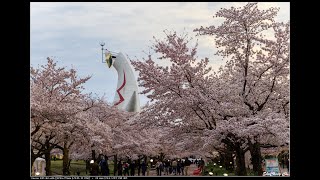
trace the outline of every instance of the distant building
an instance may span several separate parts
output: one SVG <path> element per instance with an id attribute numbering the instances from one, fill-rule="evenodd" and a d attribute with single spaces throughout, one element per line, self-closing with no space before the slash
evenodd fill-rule
<path id="1" fill-rule="evenodd" d="M 56 158 L 57 159 L 62 159 L 63 158 L 63 154 L 62 150 L 56 148 L 54 149 L 50 152 L 51 158 L 52 159 Z"/>

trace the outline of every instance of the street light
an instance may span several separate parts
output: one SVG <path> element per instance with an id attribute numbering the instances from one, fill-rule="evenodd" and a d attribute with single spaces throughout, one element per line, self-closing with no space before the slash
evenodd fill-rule
<path id="1" fill-rule="evenodd" d="M 232 162 L 229 163 L 232 164 Z"/>
<path id="2" fill-rule="evenodd" d="M 222 168 L 221 164 L 219 167 Z"/>
<path id="3" fill-rule="evenodd" d="M 91 159 L 90 164 L 93 164 L 94 162 L 94 160 L 92 160 Z"/>
<path id="4" fill-rule="evenodd" d="M 104 42 L 100 42 L 102 53 L 102 63 L 104 63 L 103 58 L 103 49 L 104 51 L 103 46 L 106 44 Z"/>
<path id="5" fill-rule="evenodd" d="M 152 168 L 152 164 L 154 160 L 152 159 L 150 159 L 150 170 Z"/>

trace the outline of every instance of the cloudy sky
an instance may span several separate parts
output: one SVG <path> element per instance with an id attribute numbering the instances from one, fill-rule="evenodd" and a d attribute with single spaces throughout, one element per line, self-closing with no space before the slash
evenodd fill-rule
<path id="1" fill-rule="evenodd" d="M 106 43 L 105 48 L 118 52 L 120 51 L 132 59 L 147 57 L 143 51 L 148 52 L 149 47 L 152 43 L 152 37 L 163 38 L 165 29 L 180 33 L 184 32 L 198 40 L 198 55 L 199 59 L 208 57 L 213 68 L 216 69 L 224 63 L 220 57 L 214 56 L 215 50 L 212 37 L 208 37 L 204 36 L 196 37 L 193 29 L 203 26 L 205 27 L 219 23 L 219 19 L 213 19 L 212 16 L 221 8 L 225 8 L 242 6 L 247 3 L 237 2 L 124 2 L 30 2 L 30 21 L 31 55 L 30 60 L 31 66 L 36 67 L 45 64 L 47 57 L 52 57 L 57 61 L 58 66 L 74 67 L 77 70 L 80 77 L 91 75 L 93 76 L 85 85 L 85 92 L 91 92 L 100 96 L 105 95 L 108 102 L 112 102 L 114 98 L 117 82 L 117 74 L 114 68 L 107 68 L 106 64 L 101 63 L 101 46 L 98 44 L 102 41 Z M 257 4 L 260 9 L 265 9 L 271 7 L 281 7 L 276 20 L 286 22 L 291 18 L 289 13 L 290 7 L 289 2 L 266 2 Z M 140 95 L 141 105 L 144 105 L 148 100 L 145 96 Z"/>

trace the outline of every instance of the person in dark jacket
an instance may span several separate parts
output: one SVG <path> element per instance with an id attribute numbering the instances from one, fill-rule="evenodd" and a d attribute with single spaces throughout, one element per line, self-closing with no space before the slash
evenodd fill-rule
<path id="1" fill-rule="evenodd" d="M 186 156 L 184 164 L 184 175 L 187 176 L 188 176 L 189 166 L 190 168 L 191 162 Z"/>
<path id="2" fill-rule="evenodd" d="M 145 175 L 147 169 L 147 165 L 143 160 L 141 164 L 142 176 L 146 176 Z"/>
<path id="3" fill-rule="evenodd" d="M 101 170 L 101 175 L 104 176 L 108 176 L 109 174 L 109 170 L 107 162 L 105 159 L 101 159 L 100 163 L 99 163 Z"/>
<path id="4" fill-rule="evenodd" d="M 180 163 L 180 168 L 181 174 L 183 177 L 184 173 L 185 162 L 181 160 Z M 180 175 L 180 174 L 179 173 L 179 175 Z"/>
<path id="5" fill-rule="evenodd" d="M 135 172 L 135 161 L 131 161 L 130 168 L 130 175 L 133 176 L 134 176 Z"/>
<path id="6" fill-rule="evenodd" d="M 122 176 L 122 171 L 123 169 L 121 161 L 119 161 L 117 167 L 118 176 Z"/>
<path id="7" fill-rule="evenodd" d="M 180 177 L 181 169 L 181 161 L 179 159 L 177 162 L 177 173 Z"/>
<path id="8" fill-rule="evenodd" d="M 140 176 L 141 167 L 140 160 L 141 159 L 138 159 L 136 165 L 136 167 L 138 171 L 137 174 L 138 172 L 138 176 Z"/>
<path id="9" fill-rule="evenodd" d="M 201 172 L 204 170 L 205 163 L 203 159 L 201 157 L 199 163 L 199 168 Z"/>
<path id="10" fill-rule="evenodd" d="M 86 173 L 87 175 L 89 171 L 90 174 L 90 159 L 87 159 L 86 162 Z"/>
<path id="11" fill-rule="evenodd" d="M 165 169 L 164 173 L 165 175 L 169 175 L 170 161 L 171 160 L 166 160 L 164 164 L 164 171 Z"/>
<path id="12" fill-rule="evenodd" d="M 95 160 L 91 160 L 90 163 L 90 175 L 93 176 L 98 176 L 99 174 L 99 165 L 95 162 L 93 161 Z"/>

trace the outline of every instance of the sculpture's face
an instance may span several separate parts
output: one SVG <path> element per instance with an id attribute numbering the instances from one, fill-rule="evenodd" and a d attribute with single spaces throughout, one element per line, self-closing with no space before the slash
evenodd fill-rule
<path id="1" fill-rule="evenodd" d="M 109 68 L 111 67 L 113 62 L 112 58 L 112 54 L 109 52 L 105 54 L 106 58 L 106 62 Z"/>

